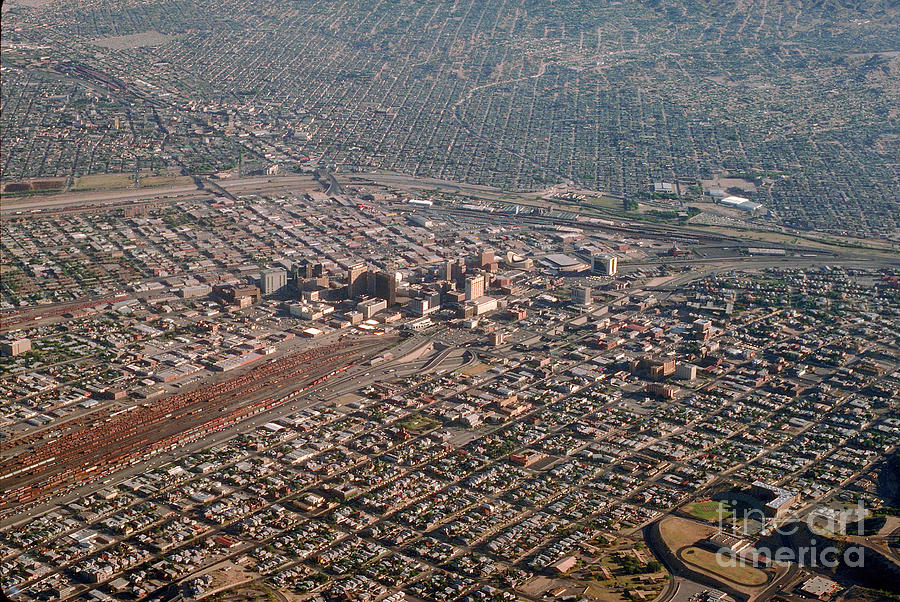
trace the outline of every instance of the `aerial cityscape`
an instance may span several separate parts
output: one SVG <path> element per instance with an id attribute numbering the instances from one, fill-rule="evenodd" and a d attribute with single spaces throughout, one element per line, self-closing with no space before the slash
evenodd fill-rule
<path id="1" fill-rule="evenodd" d="M 0 167 L 0 600 L 283 602 L 651 601 L 900 601 L 900 5 L 893 1 L 547 0 L 246 0 L 8 0 L 2 3 Z"/>

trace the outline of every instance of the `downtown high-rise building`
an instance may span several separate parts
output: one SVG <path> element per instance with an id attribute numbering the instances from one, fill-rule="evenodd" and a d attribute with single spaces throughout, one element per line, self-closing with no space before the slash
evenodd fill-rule
<path id="1" fill-rule="evenodd" d="M 356 298 L 365 295 L 368 290 L 368 270 L 365 264 L 361 263 L 351 266 L 347 271 L 347 280 L 346 293 L 348 298 Z"/>
<path id="2" fill-rule="evenodd" d="M 282 268 L 274 268 L 263 271 L 260 280 L 260 288 L 263 295 L 268 295 L 276 293 L 283 289 L 287 284 L 287 271 Z"/>
<path id="3" fill-rule="evenodd" d="M 592 272 L 594 273 L 611 276 L 616 275 L 617 271 L 617 257 L 608 255 L 596 255 L 592 257 Z"/>
<path id="4" fill-rule="evenodd" d="M 484 296 L 485 286 L 485 279 L 484 275 L 480 274 L 479 275 L 467 277 L 465 281 L 465 296 L 466 300 L 472 300 Z"/>

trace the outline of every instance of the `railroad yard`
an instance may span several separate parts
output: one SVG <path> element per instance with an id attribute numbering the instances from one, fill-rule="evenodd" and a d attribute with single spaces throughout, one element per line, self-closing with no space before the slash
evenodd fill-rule
<path id="1" fill-rule="evenodd" d="M 143 404 L 126 411 L 87 413 L 76 419 L 63 422 L 54 428 L 38 431 L 20 439 L 4 440 L 0 446 L 3 461 L 0 465 L 0 511 L 79 483 L 93 472 L 101 476 L 148 457 L 210 434 L 258 413 L 288 402 L 298 393 L 342 371 L 357 361 L 364 361 L 389 345 L 391 338 L 379 338 L 372 341 L 355 341 L 352 346 L 345 342 L 294 354 L 273 361 L 232 379 L 199 388 L 194 392 L 171 396 L 152 404 Z M 294 389 L 290 395 L 275 396 L 283 388 Z M 253 401 L 262 395 L 267 397 Z"/>
<path id="2" fill-rule="evenodd" d="M 601 599 L 722 595 L 741 600 L 797 591 L 817 576 L 795 563 L 763 570 L 709 571 L 710 542 L 653 537 L 654 529 L 674 516 L 696 534 L 723 531 L 762 550 L 765 540 L 737 519 L 718 524 L 712 500 L 751 495 L 757 482 L 796 494 L 777 522 L 836 515 L 861 502 L 876 522 L 893 502 L 880 484 L 894 470 L 900 425 L 895 419 L 900 382 L 895 361 L 900 260 L 885 249 L 847 246 L 808 237 L 726 231 L 635 220 L 580 209 L 566 197 L 486 197 L 476 202 L 450 185 L 357 176 L 321 179 L 316 191 L 307 180 L 250 178 L 184 199 L 160 194 L 87 205 L 78 196 L 34 198 L 39 214 L 8 207 L 4 223 L 4 286 L 3 433 L 0 443 L 0 562 L 9 575 L 1 585 L 17 600 L 57 593 L 63 599 L 169 600 L 279 595 L 292 599 L 512 600 L 584 592 Z M 888 564 L 895 556 L 888 519 L 864 544 Z M 853 596 L 860 586 L 844 581 L 835 586 Z"/>

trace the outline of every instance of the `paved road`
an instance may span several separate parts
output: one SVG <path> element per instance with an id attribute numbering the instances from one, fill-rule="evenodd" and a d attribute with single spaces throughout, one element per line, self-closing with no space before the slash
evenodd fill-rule
<path id="1" fill-rule="evenodd" d="M 41 212 L 53 209 L 63 209 L 84 206 L 93 208 L 118 204 L 129 201 L 136 202 L 167 201 L 209 197 L 209 193 L 199 191 L 193 183 L 176 186 L 89 192 L 69 193 L 49 196 L 5 197 L 0 205 L 0 215 L 7 217 L 19 214 L 26 216 L 31 214 L 37 210 Z"/>

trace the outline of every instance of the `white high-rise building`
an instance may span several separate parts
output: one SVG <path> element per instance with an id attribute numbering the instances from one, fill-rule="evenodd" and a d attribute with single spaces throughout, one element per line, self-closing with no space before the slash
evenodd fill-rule
<path id="1" fill-rule="evenodd" d="M 261 278 L 261 289 L 263 295 L 269 295 L 278 292 L 287 285 L 287 273 L 285 269 L 281 268 L 275 268 L 264 271 Z"/>
<path id="2" fill-rule="evenodd" d="M 606 255 L 597 255 L 592 257 L 592 272 L 612 276 L 617 273 L 617 257 Z"/>

